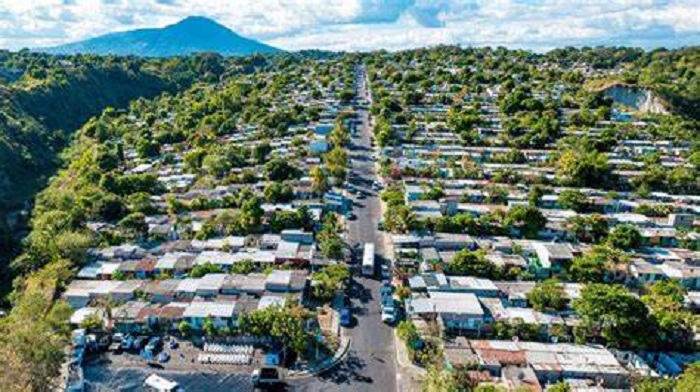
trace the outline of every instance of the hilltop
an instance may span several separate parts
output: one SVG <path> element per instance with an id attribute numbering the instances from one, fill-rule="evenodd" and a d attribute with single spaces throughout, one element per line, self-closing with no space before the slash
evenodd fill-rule
<path id="1" fill-rule="evenodd" d="M 213 20 L 202 17 L 188 17 L 175 24 L 160 28 L 141 29 L 107 34 L 86 40 L 40 50 L 52 54 L 87 54 L 154 57 L 166 57 L 190 54 L 200 52 L 213 52 L 223 55 L 247 55 L 255 53 L 275 53 L 281 50 L 251 39 L 243 37 L 226 27 Z"/>

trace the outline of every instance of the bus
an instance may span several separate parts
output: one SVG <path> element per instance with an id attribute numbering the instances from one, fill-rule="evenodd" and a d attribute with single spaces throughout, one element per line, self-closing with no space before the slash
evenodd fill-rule
<path id="1" fill-rule="evenodd" d="M 364 251 L 362 263 L 362 275 L 367 276 L 373 276 L 375 272 L 375 248 L 373 243 L 365 243 L 364 247 Z"/>

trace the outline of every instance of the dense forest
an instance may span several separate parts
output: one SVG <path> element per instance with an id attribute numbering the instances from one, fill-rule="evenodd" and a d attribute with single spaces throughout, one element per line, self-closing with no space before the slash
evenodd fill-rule
<path id="1" fill-rule="evenodd" d="M 144 229 L 144 211 L 153 208 L 148 198 L 166 193 L 154 176 L 124 173 L 125 150 L 134 151 L 137 156 L 175 159 L 162 151 L 162 145 L 186 144 L 190 149 L 184 156 L 185 169 L 200 176 L 199 181 L 245 183 L 253 165 L 271 181 L 292 180 L 301 176 L 288 162 L 268 161 L 265 144 L 251 151 L 217 145 L 217 139 L 240 129 L 239 124 L 256 124 L 260 141 L 286 132 L 296 124 L 318 118 L 314 107 L 273 105 L 274 97 L 293 94 L 289 86 L 313 75 L 319 89 L 327 87 L 342 74 L 350 74 L 354 64 L 361 60 L 371 69 L 383 68 L 382 79 L 406 86 L 404 101 L 413 102 L 424 98 L 411 94 L 410 86 L 424 77 L 415 71 L 399 71 L 390 62 L 416 62 L 454 57 L 454 66 L 474 70 L 460 74 L 462 85 L 491 78 L 505 84 L 501 108 L 511 119 L 505 124 L 513 147 L 536 147 L 559 137 L 558 107 L 568 105 L 593 118 L 609 116 L 610 105 L 601 94 L 583 91 L 585 78 L 580 68 L 623 70 L 606 76 L 606 82 L 617 82 L 653 89 L 679 114 L 659 128 L 668 136 L 697 143 L 697 108 L 700 101 L 700 48 L 646 52 L 637 49 L 617 48 L 561 49 L 544 54 L 496 49 L 440 47 L 395 53 L 379 52 L 339 55 L 340 68 L 332 68 L 321 54 L 315 53 L 225 58 L 213 55 L 201 55 L 163 60 L 88 56 L 54 57 L 40 54 L 0 52 L 0 105 L 0 204 L 0 211 L 10 211 L 30 200 L 48 182 L 48 187 L 38 194 L 20 256 L 14 259 L 5 289 L 12 278 L 14 291 L 6 298 L 13 311 L 0 322 L 0 365 L 11 370 L 0 374 L 3 385 L 23 385 L 31 389 L 38 380 L 49 381 L 57 372 L 68 330 L 65 320 L 71 313 L 65 302 L 55 300 L 85 258 L 88 247 L 113 245 L 137 237 Z M 591 173 L 610 171 L 598 159 L 606 147 L 593 140 L 563 140 L 560 172 L 586 186 Z M 578 96 L 562 97 L 562 105 L 536 99 L 523 85 L 534 75 L 552 85 L 564 81 L 580 88 Z M 391 143 L 391 127 L 381 128 L 383 118 L 400 124 L 402 103 L 386 97 L 371 108 L 379 118 L 378 144 Z M 241 195 L 230 203 L 242 211 L 230 225 L 243 234 L 257 207 L 246 202 L 250 195 Z M 467 109 L 450 116 L 454 129 L 464 128 L 464 143 L 470 143 L 471 114 Z M 117 228 L 97 236 L 86 228 L 87 221 L 104 221 Z M 324 156 L 326 165 L 346 159 L 341 149 Z M 593 151 L 584 157 L 575 154 L 583 144 Z M 180 208 L 197 208 L 170 204 L 167 213 L 177 214 Z M 446 72 L 438 76 L 454 82 L 455 74 Z M 586 116 L 572 120 L 586 126 Z M 9 234 L 4 250 L 12 242 Z M 352 96 L 345 89 L 338 94 Z M 688 186 L 685 176 L 680 187 Z M 227 176 L 234 169 L 242 172 Z"/>

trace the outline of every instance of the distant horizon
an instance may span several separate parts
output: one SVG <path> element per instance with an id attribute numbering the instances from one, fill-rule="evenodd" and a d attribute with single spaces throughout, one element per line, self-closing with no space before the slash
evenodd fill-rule
<path id="1" fill-rule="evenodd" d="M 98 0 L 29 0 L 22 2 L 0 0 L 0 48 L 16 51 L 23 49 L 40 49 L 82 41 L 108 34 L 148 28 L 161 28 L 192 16 L 207 17 L 243 36 L 288 51 L 313 50 L 360 52 L 379 50 L 394 51 L 444 45 L 458 45 L 464 47 L 500 47 L 529 50 L 540 53 L 559 48 L 609 46 L 639 47 L 648 51 L 660 48 L 672 49 L 700 45 L 700 6 L 692 0 L 644 1 L 569 1 L 513 0 L 488 2 L 475 0 L 428 2 L 416 0 L 379 1 L 361 0 L 298 0 L 284 7 L 278 0 L 262 1 L 242 0 L 234 6 L 205 0 L 156 0 L 133 2 Z"/>

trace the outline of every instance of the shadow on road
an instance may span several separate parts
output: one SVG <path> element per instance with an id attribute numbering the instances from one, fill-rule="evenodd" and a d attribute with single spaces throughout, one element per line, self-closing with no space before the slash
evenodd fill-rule
<path id="1" fill-rule="evenodd" d="M 363 370 L 367 365 L 364 361 L 351 351 L 345 361 L 334 368 L 327 371 L 316 376 L 322 380 L 338 384 L 365 383 L 373 384 L 373 379 L 363 375 Z"/>

